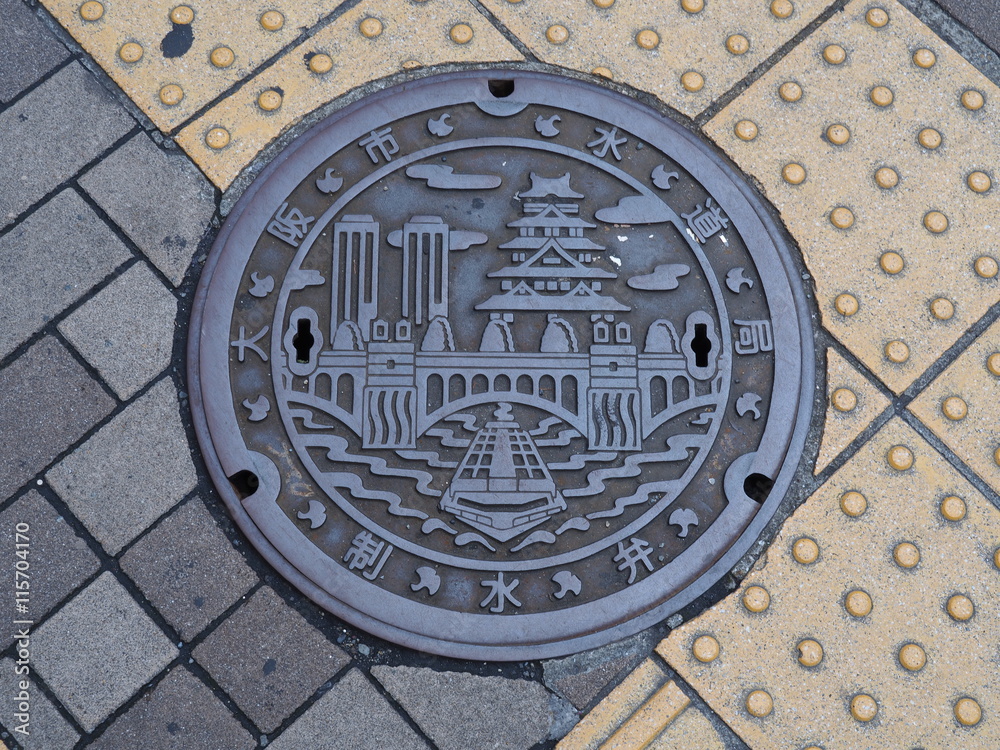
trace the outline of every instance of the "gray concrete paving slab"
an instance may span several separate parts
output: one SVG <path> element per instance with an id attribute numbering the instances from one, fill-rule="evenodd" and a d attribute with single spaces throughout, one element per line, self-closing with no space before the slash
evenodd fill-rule
<path id="1" fill-rule="evenodd" d="M 17 0 L 0 0 L 0 17 L 4 18 L 0 29 L 0 49 L 5 50 L 0 65 L 0 103 L 7 103 L 67 58 L 69 53 L 27 6 Z"/>
<path id="2" fill-rule="evenodd" d="M 0 724 L 18 743 L 23 750 L 70 750 L 78 742 L 80 735 L 39 688 L 36 681 L 30 677 L 30 673 L 20 673 L 15 670 L 24 668 L 24 664 L 18 665 L 13 658 L 5 658 L 0 663 L 0 687 L 10 699 L 0 702 Z M 28 696 L 28 707 L 27 716 L 19 710 L 21 701 L 14 699 L 24 691 Z"/>

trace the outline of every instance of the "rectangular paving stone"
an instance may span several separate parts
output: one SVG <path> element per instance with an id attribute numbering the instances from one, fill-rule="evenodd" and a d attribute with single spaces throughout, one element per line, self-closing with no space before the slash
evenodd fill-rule
<path id="1" fill-rule="evenodd" d="M 0 661 L 0 688 L 8 699 L 0 702 L 0 724 L 18 743 L 23 750 L 71 750 L 77 743 L 80 735 L 41 691 L 30 675 L 17 674 L 14 669 L 24 669 L 24 665 L 18 666 L 13 659 L 7 658 Z M 18 712 L 15 700 L 23 688 L 21 681 L 28 681 L 29 704 L 28 721 L 16 716 Z M 6 747 L 1 740 L 0 747 Z"/>
<path id="2" fill-rule="evenodd" d="M 199 679 L 183 668 L 176 668 L 110 726 L 97 740 L 87 746 L 92 750 L 171 750 L 249 750 L 257 745 L 255 740 L 217 697 Z"/>
<path id="3" fill-rule="evenodd" d="M 180 420 L 176 390 L 171 380 L 166 378 L 119 414 L 86 442 L 47 473 L 48 482 L 110 554 L 115 554 L 194 488 L 197 480 L 186 435 Z"/>
<path id="4" fill-rule="evenodd" d="M 120 559 L 122 569 L 136 582 L 150 601 L 179 632 L 184 640 L 189 640 L 242 596 L 258 579 L 218 526 L 199 498 L 193 498 L 137 543 Z"/>
<path id="5" fill-rule="evenodd" d="M 349 657 L 289 607 L 267 586 L 259 590 L 194 650 L 194 656 L 253 722 L 266 734 L 275 728 L 349 661 Z"/>
<path id="6" fill-rule="evenodd" d="M 6 540 L 7 548 L 12 551 L 16 549 L 15 542 L 24 540 L 15 537 L 15 526 L 26 523 L 29 529 L 23 534 L 27 537 L 30 584 L 28 611 L 18 616 L 38 621 L 84 580 L 92 575 L 99 567 L 99 560 L 86 543 L 45 499 L 36 490 L 31 490 L 0 513 L 0 539 Z M 15 570 L 12 564 L 0 573 L 0 587 L 12 593 L 15 589 Z M 6 648 L 14 639 L 13 631 L 7 628 L 0 630 L 0 649 Z"/>
<path id="7" fill-rule="evenodd" d="M 177 649 L 110 572 L 105 572 L 40 627 L 32 639 L 32 659 L 34 665 L 52 691 L 89 733 L 175 657 Z"/>
<path id="8" fill-rule="evenodd" d="M 215 210 L 214 189 L 184 154 L 177 149 L 168 153 L 161 149 L 144 133 L 139 133 L 88 172 L 80 181 L 81 185 L 162 272 L 177 286 L 181 283 Z"/>
<path id="9" fill-rule="evenodd" d="M 144 263 L 137 263 L 75 311 L 58 326 L 60 331 L 122 399 L 128 399 L 169 365 L 173 349 L 177 301 Z"/>
<path id="10" fill-rule="evenodd" d="M 0 164 L 4 164 L 4 178 L 0 183 L 0 229 L 126 134 L 135 123 L 94 77 L 75 61 L 67 66 L 0 115 Z"/>
<path id="11" fill-rule="evenodd" d="M 28 6 L 17 0 L 0 0 L 0 17 L 4 18 L 0 29 L 0 49 L 4 50 L 3 69 L 0 75 L 0 103 L 6 103 L 42 77 L 67 57 L 69 53 L 36 16 Z"/>
<path id="12" fill-rule="evenodd" d="M 274 750 L 377 750 L 425 750 L 427 746 L 358 670 L 353 669 L 268 746 Z"/>
<path id="13" fill-rule="evenodd" d="M 0 271 L 4 292 L 0 297 L 0 358 L 4 357 L 132 256 L 126 247 L 82 199 L 77 193 L 70 189 L 60 192 L 23 222 L 0 238 Z M 0 137 L 0 150 L 4 146 Z"/>
<path id="14" fill-rule="evenodd" d="M 81 437 L 95 424 L 114 409 L 114 401 L 55 338 L 45 337 L 0 372 L 0 499 L 6 498 L 25 482 L 43 469 L 60 453 Z"/>

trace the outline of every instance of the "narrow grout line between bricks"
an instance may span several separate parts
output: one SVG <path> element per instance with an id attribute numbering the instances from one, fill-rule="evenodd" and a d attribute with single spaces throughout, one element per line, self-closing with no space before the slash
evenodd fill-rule
<path id="1" fill-rule="evenodd" d="M 57 64 L 50 70 L 33 83 L 27 86 L 19 92 L 9 101 L 0 105 L 0 115 L 3 115 L 7 110 L 11 109 L 63 70 L 71 65 L 77 59 L 73 54 L 69 54 L 64 60 Z"/>
<path id="2" fill-rule="evenodd" d="M 514 34 L 491 12 L 477 0 L 467 0 L 471 5 L 475 7 L 477 11 L 487 19 L 492 25 L 528 62 L 539 63 L 540 61 L 537 57 L 523 41 Z"/>

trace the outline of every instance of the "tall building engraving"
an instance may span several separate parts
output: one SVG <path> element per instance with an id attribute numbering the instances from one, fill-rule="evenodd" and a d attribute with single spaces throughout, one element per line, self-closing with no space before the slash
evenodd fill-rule
<path id="1" fill-rule="evenodd" d="M 369 215 L 346 215 L 334 224 L 333 233 L 331 319 L 331 341 L 335 336 L 341 323 L 347 321 L 356 322 L 365 341 L 370 340 L 372 323 L 378 316 L 378 276 L 380 241 L 380 225 Z"/>

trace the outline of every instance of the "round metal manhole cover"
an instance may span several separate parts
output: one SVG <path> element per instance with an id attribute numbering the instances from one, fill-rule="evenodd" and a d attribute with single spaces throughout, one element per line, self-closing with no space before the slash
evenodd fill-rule
<path id="1" fill-rule="evenodd" d="M 662 114 L 597 85 L 541 73 L 493 70 L 434 75 L 370 96 L 328 118 L 294 141 L 258 178 L 228 218 L 204 272 L 194 310 L 189 374 L 198 433 L 215 484 L 240 526 L 269 561 L 321 606 L 363 629 L 407 646 L 455 657 L 518 660 L 581 651 L 637 632 L 689 603 L 732 568 L 771 518 L 795 470 L 809 417 L 813 372 L 808 315 L 787 250 L 758 198 L 710 148 Z"/>

